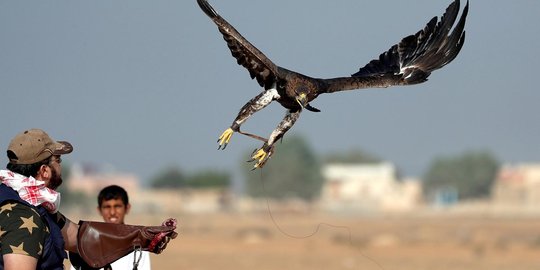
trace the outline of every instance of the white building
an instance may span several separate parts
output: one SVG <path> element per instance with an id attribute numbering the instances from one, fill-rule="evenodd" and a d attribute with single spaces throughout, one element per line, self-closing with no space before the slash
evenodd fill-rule
<path id="1" fill-rule="evenodd" d="M 501 205 L 513 205 L 523 207 L 537 208 L 540 201 L 540 163 L 530 163 L 528 164 L 517 164 L 513 165 L 507 164 L 503 166 L 499 171 L 492 190 L 492 197 L 495 202 Z"/>
<path id="2" fill-rule="evenodd" d="M 334 211 L 355 211 L 359 210 L 374 211 L 401 211 L 410 210 L 416 206 L 419 200 L 421 193 L 421 186 L 419 181 L 410 180 L 400 181 L 397 178 L 397 172 L 394 165 L 387 162 L 375 164 L 330 164 L 323 167 L 323 176 L 325 179 L 325 183 L 323 187 L 321 199 L 322 206 L 327 210 Z"/>
<path id="3" fill-rule="evenodd" d="M 67 188 L 71 191 L 80 192 L 92 196 L 96 196 L 103 187 L 114 184 L 123 187 L 129 194 L 137 192 L 139 189 L 139 180 L 136 175 L 127 173 L 121 173 L 113 171 L 108 171 L 104 172 L 100 170 L 85 169 L 81 164 L 74 164 L 71 168 L 71 173 L 70 178 L 67 182 Z"/>

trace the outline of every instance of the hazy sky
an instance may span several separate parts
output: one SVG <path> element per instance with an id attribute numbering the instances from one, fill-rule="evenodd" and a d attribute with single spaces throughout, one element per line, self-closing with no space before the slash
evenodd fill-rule
<path id="1" fill-rule="evenodd" d="M 243 104 L 261 91 L 257 83 L 251 80 L 246 70 L 236 64 L 215 26 L 193 0 L 101 0 L 87 1 L 58 0 L 54 1 L 0 1 L 0 111 L 3 121 L 0 136 L 2 149 L 6 149 L 10 139 L 19 132 L 32 127 L 44 128 L 53 138 L 69 140 L 76 150 L 65 159 L 71 162 L 88 162 L 100 165 L 108 164 L 124 172 L 133 172 L 146 179 L 167 165 L 177 165 L 186 170 L 196 170 L 205 168 L 238 169 L 238 162 L 247 159 L 243 154 L 260 146 L 259 141 L 236 134 L 225 151 L 217 151 L 216 139 L 229 126 Z M 352 91 L 321 96 L 311 104 L 323 111 L 319 113 L 304 112 L 289 134 L 302 134 L 319 154 L 359 148 L 396 163 L 405 175 L 421 175 L 435 156 L 460 154 L 468 150 L 490 150 L 503 162 L 525 162 L 540 161 L 540 92 L 536 78 L 540 61 L 540 0 L 471 0 L 465 45 L 456 60 L 444 68 L 433 73 L 428 82 L 422 85 L 365 91 Z M 349 0 L 334 1 L 302 0 L 249 1 L 245 0 L 210 0 L 216 10 L 240 32 L 278 65 L 315 77 L 337 77 L 351 74 L 404 37 L 419 31 L 432 16 L 440 16 L 451 1 Z M 276 103 L 255 115 L 242 129 L 266 137 L 286 112 Z M 8 162 L 3 153 L 2 164 Z"/>

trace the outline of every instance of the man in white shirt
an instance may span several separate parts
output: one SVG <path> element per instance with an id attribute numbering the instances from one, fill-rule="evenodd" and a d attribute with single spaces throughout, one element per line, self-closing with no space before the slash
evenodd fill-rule
<path id="1" fill-rule="evenodd" d="M 125 217 L 129 212 L 131 206 L 129 203 L 128 193 L 121 187 L 116 185 L 112 185 L 106 187 L 101 190 L 98 196 L 98 205 L 97 209 L 99 213 L 107 223 L 124 224 Z M 151 266 L 149 252 L 143 250 L 142 253 L 131 253 L 112 263 L 111 266 L 113 270 L 130 270 L 134 269 L 134 262 L 139 260 L 137 268 L 139 270 L 150 270 Z M 72 265 L 72 270 L 75 270 Z"/>

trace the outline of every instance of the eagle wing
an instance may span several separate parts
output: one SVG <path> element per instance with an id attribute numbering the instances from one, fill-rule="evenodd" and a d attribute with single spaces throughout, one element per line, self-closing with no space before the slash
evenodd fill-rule
<path id="1" fill-rule="evenodd" d="M 277 78 L 278 71 L 278 67 L 269 59 L 246 39 L 230 24 L 218 14 L 206 0 L 197 0 L 200 7 L 214 22 L 217 26 L 228 46 L 233 57 L 236 58 L 238 64 L 246 68 L 249 72 L 252 79 L 256 78 L 258 84 L 266 89 L 271 88 Z"/>
<path id="2" fill-rule="evenodd" d="M 460 8 L 460 0 L 456 0 L 447 7 L 444 14 L 439 21 L 437 17 L 432 18 L 423 29 L 412 35 L 407 36 L 387 51 L 381 54 L 378 58 L 371 61 L 357 72 L 348 77 L 337 78 L 322 80 L 326 86 L 321 91 L 327 93 L 348 90 L 379 87 L 387 87 L 395 85 L 407 85 L 425 82 L 432 71 L 439 69 L 454 60 L 464 44 L 465 34 L 464 28 L 469 5 L 468 1 L 458 22 L 454 27 Z"/>

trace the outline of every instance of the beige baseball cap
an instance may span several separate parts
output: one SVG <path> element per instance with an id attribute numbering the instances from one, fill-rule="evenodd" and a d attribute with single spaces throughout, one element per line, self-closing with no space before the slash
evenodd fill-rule
<path id="1" fill-rule="evenodd" d="M 11 141 L 7 150 L 9 162 L 12 164 L 19 164 L 23 165 L 28 164 L 33 164 L 46 159 L 53 155 L 59 155 L 71 153 L 73 151 L 73 147 L 69 142 L 63 141 L 55 141 L 49 137 L 49 135 L 44 131 L 40 129 L 29 129 L 15 136 Z"/>

